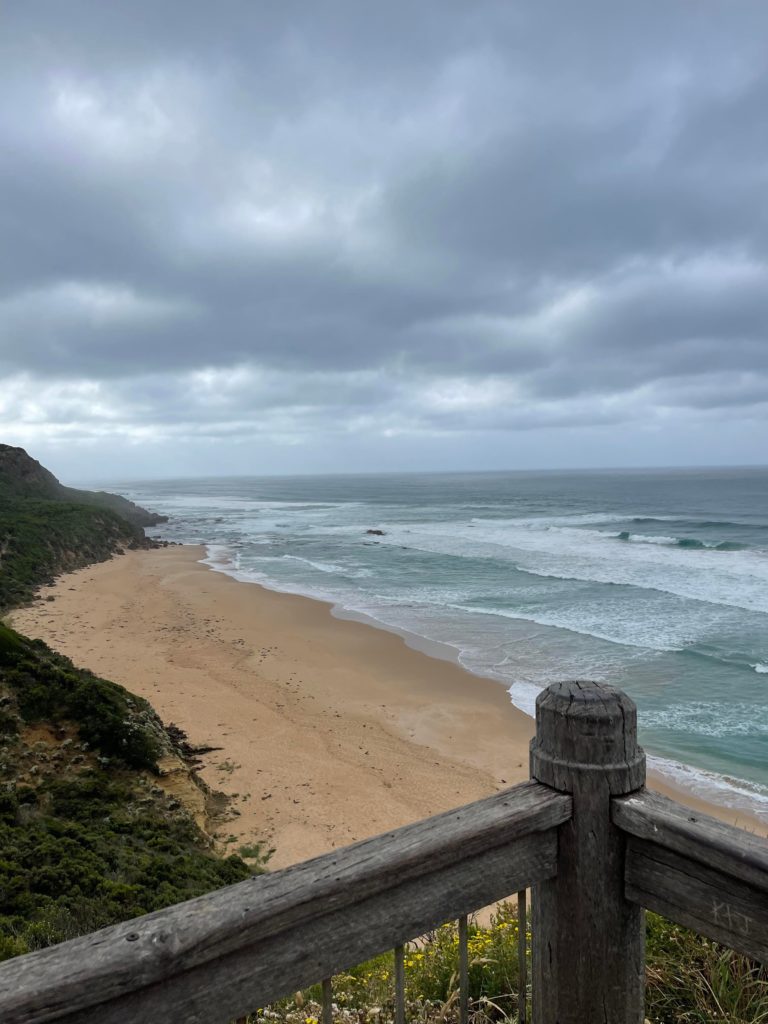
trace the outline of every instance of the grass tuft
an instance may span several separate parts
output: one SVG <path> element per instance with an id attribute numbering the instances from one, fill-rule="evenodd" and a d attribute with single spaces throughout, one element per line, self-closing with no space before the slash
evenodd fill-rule
<path id="1" fill-rule="evenodd" d="M 653 914 L 647 914 L 647 982 L 646 1019 L 649 1024 L 768 1024 L 768 973 L 763 966 Z M 501 905 L 487 928 L 469 924 L 469 955 L 470 1021 L 474 1024 L 493 1024 L 518 1021 L 518 924 L 512 905 Z M 405 957 L 407 1020 L 423 1024 L 457 1024 L 459 1018 L 458 995 L 458 935 L 455 923 L 442 927 L 407 948 Z M 350 1024 L 391 1024 L 394 1020 L 394 966 L 392 953 L 384 954 L 333 978 L 334 1020 Z M 274 1005 L 259 1009 L 244 1019 L 249 1024 L 317 1024 L 321 1017 L 321 988 L 317 986 Z M 528 1016 L 530 1020 L 530 994 L 528 990 Z M 525 933 L 530 949 L 530 932 Z"/>

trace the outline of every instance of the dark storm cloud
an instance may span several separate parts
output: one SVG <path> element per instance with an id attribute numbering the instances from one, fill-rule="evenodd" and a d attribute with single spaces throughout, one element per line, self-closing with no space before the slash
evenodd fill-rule
<path id="1" fill-rule="evenodd" d="M 105 4 L 90 0 L 32 0 L 3 8 L 0 56 L 7 84 L 0 99 L 0 369 L 13 389 L 2 421 L 41 422 L 33 392 L 44 388 L 51 424 L 153 425 L 156 430 L 238 432 L 259 415 L 279 430 L 486 431 L 617 422 L 663 410 L 758 409 L 768 384 L 768 141 L 763 128 L 768 89 L 768 9 L 761 2 L 625 6 L 596 0 L 579 5 L 434 2 L 424 4 L 188 2 Z"/>

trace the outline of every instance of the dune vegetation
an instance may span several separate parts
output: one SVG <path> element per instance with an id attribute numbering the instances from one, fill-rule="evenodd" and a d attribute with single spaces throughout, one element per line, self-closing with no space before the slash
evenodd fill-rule
<path id="1" fill-rule="evenodd" d="M 652 914 L 647 915 L 647 970 L 646 1019 L 649 1024 L 762 1024 L 768 1020 L 768 971 L 761 965 Z M 468 940 L 469 964 L 470 1020 L 475 1024 L 519 1021 L 518 943 L 521 934 L 513 905 L 501 904 L 486 928 L 470 922 Z M 457 1024 L 459 1017 L 458 994 L 458 929 L 449 923 L 408 947 L 405 959 L 407 1021 Z M 333 978 L 334 1019 L 349 1024 L 389 1024 L 394 1021 L 394 956 L 389 952 Z M 317 986 L 274 1005 L 258 1009 L 245 1019 L 250 1024 L 318 1024 L 321 1017 L 321 987 Z M 525 931 L 530 966 L 530 930 Z M 527 1014 L 530 1020 L 530 989 Z"/>
<path id="2" fill-rule="evenodd" d="M 149 705 L 117 685 L 73 666 L 66 658 L 0 624 L 0 959 L 38 948 L 181 901 L 243 879 L 263 866 L 258 848 L 248 865 L 238 856 L 220 858 L 184 806 L 164 790 L 157 771 L 160 757 L 182 758 L 173 735 L 166 730 Z"/>
<path id="3" fill-rule="evenodd" d="M 256 844 L 247 859 L 217 856 L 209 837 L 181 802 L 164 789 L 159 761 L 169 760 L 218 807 L 195 774 L 178 729 L 166 729 L 149 704 L 118 685 L 80 668 L 39 641 L 32 641 L 0 623 L 0 959 L 31 951 L 204 893 L 262 871 L 265 858 Z M 142 527 L 160 519 L 117 496 L 67 489 L 23 450 L 0 445 L 0 613 L 36 598 L 37 589 L 67 571 L 109 558 L 123 549 L 148 546 Z"/>

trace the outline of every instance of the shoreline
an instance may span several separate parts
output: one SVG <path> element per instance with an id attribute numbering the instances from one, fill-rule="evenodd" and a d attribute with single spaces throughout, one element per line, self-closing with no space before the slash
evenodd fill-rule
<path id="1" fill-rule="evenodd" d="M 528 747 L 534 721 L 512 704 L 504 684 L 470 672 L 446 651 L 422 650 L 397 632 L 347 613 L 337 614 L 333 604 L 239 580 L 203 562 L 204 548 L 188 545 L 125 554 L 65 576 L 40 592 L 55 599 L 14 611 L 7 618 L 20 632 L 39 638 L 74 661 L 148 699 L 165 722 L 180 725 L 193 744 L 218 748 L 202 758 L 201 776 L 211 788 L 228 794 L 238 814 L 216 837 L 220 849 L 231 852 L 260 842 L 275 850 L 270 866 L 278 868 L 482 797 L 528 778 Z M 765 827 L 757 818 L 701 799 L 649 771 L 649 785 L 695 809 L 764 835 Z"/>
<path id="2" fill-rule="evenodd" d="M 695 809 L 758 834 L 768 837 L 768 817 L 751 810 L 744 803 L 748 798 L 743 780 L 733 779 L 736 791 L 731 790 L 728 778 L 647 751 L 647 786 Z M 240 583 L 256 586 L 268 592 L 298 597 L 326 607 L 333 618 L 355 622 L 400 637 L 411 650 L 424 654 L 431 658 L 446 661 L 457 667 L 469 677 L 492 682 L 504 689 L 515 712 L 531 723 L 531 738 L 533 734 L 534 716 L 513 701 L 507 683 L 497 677 L 474 671 L 461 661 L 461 648 L 449 643 L 432 639 L 378 619 L 371 615 L 345 606 L 333 599 L 302 592 L 284 590 L 276 585 L 250 579 L 243 579 L 209 559 L 207 545 L 199 545 L 206 553 L 201 564 Z M 726 793 L 739 792 L 740 805 L 734 806 L 699 791 L 702 776 L 708 779 L 709 788 Z M 677 781 L 689 772 L 694 778 L 694 783 L 690 785 Z M 661 763 L 669 767 L 665 770 L 657 766 Z"/>

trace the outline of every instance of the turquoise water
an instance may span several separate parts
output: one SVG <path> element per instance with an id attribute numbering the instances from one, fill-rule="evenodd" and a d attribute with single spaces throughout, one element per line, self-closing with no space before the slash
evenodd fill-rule
<path id="1" fill-rule="evenodd" d="M 172 516 L 169 524 L 156 531 L 169 538 L 207 544 L 210 564 L 239 578 L 330 600 L 387 625 L 452 645 L 464 666 L 505 683 L 514 702 L 530 713 L 539 688 L 564 676 L 608 680 L 629 691 L 639 706 L 642 740 L 659 767 L 702 794 L 768 814 L 768 469 L 734 470 L 408 475 L 181 480 L 110 484 L 130 498 Z"/>

